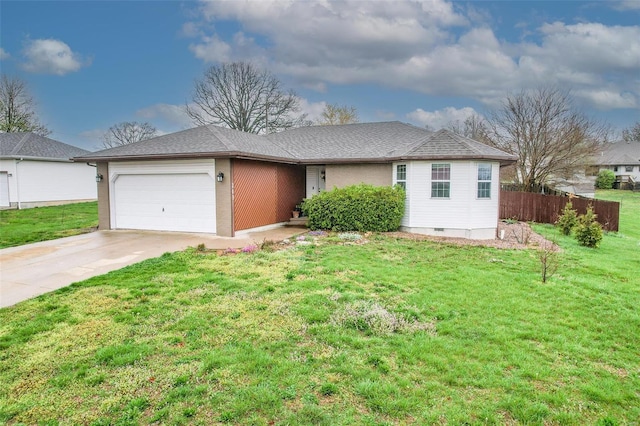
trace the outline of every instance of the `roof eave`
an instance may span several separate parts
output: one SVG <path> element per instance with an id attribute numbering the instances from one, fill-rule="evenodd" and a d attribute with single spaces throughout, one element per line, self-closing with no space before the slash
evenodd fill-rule
<path id="1" fill-rule="evenodd" d="M 189 153 L 153 154 L 120 155 L 110 156 L 87 156 L 75 157 L 71 160 L 78 162 L 102 162 L 125 161 L 143 161 L 164 160 L 175 159 L 228 158 L 232 158 L 252 160 L 259 160 L 283 163 L 292 164 L 299 164 L 297 160 L 290 158 L 264 155 L 233 151 L 227 151 L 223 152 L 211 152 Z"/>
<path id="2" fill-rule="evenodd" d="M 40 157 L 32 156 L 10 155 L 6 156 L 0 156 L 0 159 L 6 159 L 24 161 L 22 160 L 37 161 L 60 162 L 68 163 L 72 163 L 74 161 L 70 158 L 68 159 L 60 158 Z"/>

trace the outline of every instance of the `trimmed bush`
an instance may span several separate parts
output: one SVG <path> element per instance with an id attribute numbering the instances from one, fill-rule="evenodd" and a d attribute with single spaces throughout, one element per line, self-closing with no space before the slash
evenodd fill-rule
<path id="1" fill-rule="evenodd" d="M 575 228 L 576 238 L 580 245 L 593 248 L 598 247 L 603 237 L 602 226 L 596 221 L 597 215 L 593 213 L 593 209 L 589 205 L 586 214 L 578 216 L 578 222 Z"/>
<path id="2" fill-rule="evenodd" d="M 562 211 L 562 213 L 557 220 L 556 225 L 560 231 L 564 235 L 569 235 L 577 223 L 577 211 L 574 209 L 571 201 L 568 201 Z"/>
<path id="3" fill-rule="evenodd" d="M 595 182 L 596 188 L 601 189 L 612 189 L 614 183 L 616 179 L 614 172 L 610 170 L 601 170 L 598 175 Z"/>
<path id="4" fill-rule="evenodd" d="M 339 231 L 358 231 L 362 232 L 371 231 L 381 232 L 396 231 L 404 214 L 405 204 L 405 191 L 400 187 L 375 187 L 371 185 L 361 184 L 323 192 L 303 202 L 302 208 L 304 213 L 309 219 L 309 227 L 313 230 L 321 229 Z"/>

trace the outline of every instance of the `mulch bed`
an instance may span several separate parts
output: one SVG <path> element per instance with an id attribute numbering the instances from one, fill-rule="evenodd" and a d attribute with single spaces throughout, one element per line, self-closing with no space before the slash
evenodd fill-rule
<path id="1" fill-rule="evenodd" d="M 474 240 L 462 238 L 442 237 L 417 234 L 402 232 L 385 233 L 391 237 L 411 239 L 416 241 L 425 240 L 468 246 L 483 246 L 501 249 L 523 249 L 553 247 L 553 251 L 560 251 L 559 247 L 533 231 L 527 223 L 523 222 L 508 223 L 500 221 L 498 224 L 498 236 L 504 235 L 503 239 L 498 238 L 493 240 Z"/>

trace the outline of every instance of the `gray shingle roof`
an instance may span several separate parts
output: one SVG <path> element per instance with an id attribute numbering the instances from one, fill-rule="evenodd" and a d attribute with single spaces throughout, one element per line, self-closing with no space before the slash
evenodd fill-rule
<path id="1" fill-rule="evenodd" d="M 244 155 L 248 156 L 282 158 L 290 158 L 291 154 L 270 143 L 262 136 L 210 125 L 202 126 L 173 133 L 122 146 L 107 149 L 79 157 L 80 158 L 90 158 L 96 160 L 107 159 L 148 158 L 146 157 L 163 158 L 205 156 L 239 156 Z"/>
<path id="2" fill-rule="evenodd" d="M 619 142 L 606 145 L 602 150 L 599 156 L 596 157 L 596 164 L 606 166 L 640 165 L 640 142 Z"/>
<path id="3" fill-rule="evenodd" d="M 404 155 L 406 158 L 430 158 L 434 159 L 457 158 L 491 159 L 508 160 L 514 159 L 515 157 L 502 151 L 472 139 L 459 135 L 447 130 L 443 129 L 434 134 Z"/>
<path id="4" fill-rule="evenodd" d="M 425 129 L 397 122 L 363 123 L 334 126 L 316 126 L 302 127 L 267 135 L 255 135 L 210 125 L 195 128 L 79 157 L 78 159 L 98 161 L 125 159 L 174 158 L 227 156 L 263 159 L 299 163 L 377 162 L 410 159 L 491 159 L 507 162 L 514 161 L 515 157 L 481 143 L 444 130 L 434 133 Z"/>
<path id="5" fill-rule="evenodd" d="M 70 145 L 33 133 L 23 132 L 25 133 L 0 133 L 0 157 L 5 158 L 32 158 L 54 160 L 63 160 L 67 161 L 74 157 L 89 154 L 89 151 Z"/>
<path id="6" fill-rule="evenodd" d="M 408 124 L 397 122 L 363 123 L 333 126 L 313 126 L 297 128 L 278 133 L 267 135 L 269 140 L 283 147 L 294 154 L 298 159 L 309 161 L 321 160 L 386 159 L 406 151 L 417 143 L 425 141 L 432 133 L 428 131 Z"/>

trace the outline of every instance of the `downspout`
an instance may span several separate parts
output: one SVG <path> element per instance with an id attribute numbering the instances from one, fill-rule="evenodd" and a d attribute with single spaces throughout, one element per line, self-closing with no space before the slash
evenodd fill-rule
<path id="1" fill-rule="evenodd" d="M 16 160 L 15 167 L 15 175 L 16 187 L 17 207 L 19 211 L 21 208 L 20 191 L 19 186 L 20 188 L 20 183 L 18 171 L 18 164 L 23 161 L 23 158 L 18 159 L 20 160 Z"/>

